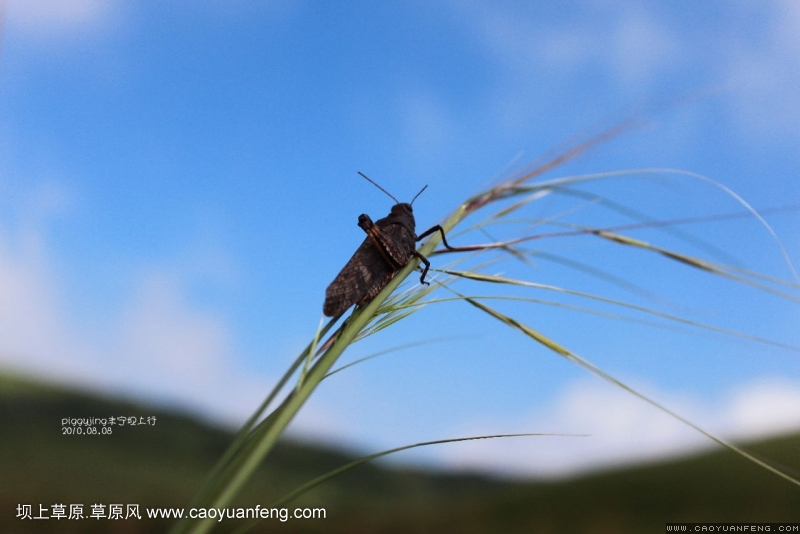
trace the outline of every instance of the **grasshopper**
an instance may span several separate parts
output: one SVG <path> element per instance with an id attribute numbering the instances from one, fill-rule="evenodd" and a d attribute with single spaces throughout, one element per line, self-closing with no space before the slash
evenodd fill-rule
<path id="1" fill-rule="evenodd" d="M 416 243 L 439 230 L 444 246 L 451 250 L 460 250 L 447 244 L 444 230 L 440 225 L 436 225 L 417 236 L 415 232 L 415 220 L 412 207 L 413 202 L 426 189 L 427 185 L 412 199 L 411 203 L 402 203 L 363 173 L 358 173 L 393 199 L 396 203 L 391 209 L 390 214 L 374 223 L 368 215 L 362 213 L 358 218 L 358 226 L 368 235 L 341 271 L 327 288 L 323 311 L 326 316 L 338 316 L 355 304 L 363 306 L 370 302 L 413 257 L 418 258 L 424 265 L 420 279 L 421 284 L 429 285 L 425 278 L 430 266 L 430 261 L 416 250 Z"/>

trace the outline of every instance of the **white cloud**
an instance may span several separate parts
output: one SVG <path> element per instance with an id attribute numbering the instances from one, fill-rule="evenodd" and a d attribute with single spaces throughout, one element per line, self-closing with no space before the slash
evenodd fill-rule
<path id="1" fill-rule="evenodd" d="M 273 381 L 244 370 L 234 353 L 234 347 L 227 322 L 213 311 L 199 309 L 188 301 L 185 282 L 178 273 L 156 268 L 143 276 L 132 302 L 128 303 L 122 315 L 111 356 L 117 360 L 103 367 L 102 381 L 119 384 L 131 393 L 169 402 L 175 402 L 203 413 L 225 423 L 244 419 L 255 409 L 266 394 Z"/>
<path id="2" fill-rule="evenodd" d="M 123 330 L 119 340 L 121 357 L 127 360 L 127 367 L 134 369 L 137 377 L 151 375 L 147 385 L 161 391 L 180 390 L 185 394 L 191 389 L 208 387 L 216 377 L 225 372 L 225 365 L 231 358 L 230 342 L 224 322 L 210 313 L 204 313 L 187 305 L 177 277 L 155 270 L 144 277 L 132 302 L 128 305 L 121 322 Z"/>
<path id="3" fill-rule="evenodd" d="M 627 393 L 597 380 L 582 380 L 569 386 L 549 405 L 525 416 L 504 421 L 474 421 L 457 429 L 456 435 L 474 435 L 505 432 L 510 433 L 530 432 L 588 434 L 584 437 L 545 437 L 515 438 L 473 442 L 438 449 L 434 452 L 444 462 L 454 467 L 478 469 L 515 476 L 557 477 L 571 475 L 589 470 L 671 457 L 716 446 L 713 442 L 691 428 Z M 800 429 L 800 384 L 756 382 L 741 386 L 717 408 L 709 409 L 693 398 L 673 393 L 658 392 L 646 387 L 647 394 L 672 410 L 709 431 L 728 439 L 751 439 Z"/>
<path id="4" fill-rule="evenodd" d="M 50 256 L 46 228 L 64 204 L 60 190 L 45 186 L 16 201 L 10 224 L 0 225 L 0 366 L 51 380 L 84 385 L 91 388 L 178 403 L 224 421 L 243 419 L 257 406 L 273 381 L 244 371 L 235 356 L 227 322 L 216 313 L 193 306 L 187 296 L 187 281 L 204 269 L 195 263 L 176 268 L 151 267 L 142 275 L 132 296 L 100 327 L 89 329 L 78 327 L 77 312 L 63 297 L 63 284 Z M 212 272 L 220 271 L 212 265 Z"/>
<path id="5" fill-rule="evenodd" d="M 353 424 L 352 416 L 344 412 L 337 406 L 339 399 L 329 399 L 328 403 L 320 401 L 321 392 L 317 391 L 311 401 L 306 404 L 293 420 L 287 430 L 288 435 L 296 438 L 332 444 L 342 447 L 352 447 L 355 451 L 361 446 L 352 432 Z"/>
<path id="6" fill-rule="evenodd" d="M 49 353 L 58 347 L 50 342 L 60 327 L 55 299 L 50 275 L 46 263 L 37 250 L 39 247 L 35 242 L 38 236 L 32 235 L 22 240 L 34 242 L 22 243 L 21 249 L 16 250 L 8 234 L 3 232 L 0 236 L 0 352 L 6 358 L 17 362 L 24 360 L 28 352 Z"/>
<path id="7" fill-rule="evenodd" d="M 800 429 L 800 386 L 784 380 L 764 380 L 752 383 L 736 391 L 731 400 L 725 412 L 727 420 L 726 424 L 730 433 L 740 438 L 747 439 Z"/>
<path id="8" fill-rule="evenodd" d="M 62 210 L 66 202 L 64 192 L 54 185 L 38 187 L 19 199 L 6 189 L 6 200 L 14 204 L 17 210 L 9 215 L 13 222 L 6 227 L 0 226 L 0 358 L 14 365 L 23 365 L 39 372 L 49 371 L 50 375 L 62 375 L 68 371 L 67 367 L 58 355 L 65 352 L 78 354 L 82 353 L 80 345 L 71 337 L 63 320 L 63 306 L 57 287 L 57 277 L 52 268 L 42 228 L 51 217 Z"/>
<path id="9" fill-rule="evenodd" d="M 118 2 L 105 2 L 93 0 L 9 0 L 7 11 L 7 23 L 11 29 L 17 30 L 26 36 L 38 40 L 49 40 L 66 36 L 85 35 L 96 32 L 108 23 L 118 8 Z"/>

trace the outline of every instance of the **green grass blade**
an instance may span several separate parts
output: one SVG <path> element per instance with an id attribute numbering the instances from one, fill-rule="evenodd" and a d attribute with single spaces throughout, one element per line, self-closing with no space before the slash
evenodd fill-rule
<path id="1" fill-rule="evenodd" d="M 314 343 L 312 342 L 301 352 L 261 404 L 240 429 L 231 444 L 209 473 L 204 482 L 198 490 L 190 504 L 191 507 L 199 507 L 209 499 L 215 487 L 219 485 L 224 472 L 235 456 L 241 452 L 250 438 L 250 433 L 267 408 L 274 400 L 307 356 L 313 352 Z M 188 528 L 189 522 L 178 521 L 170 531 L 173 534 L 182 534 Z M 319 335 L 325 335 L 340 317 L 334 317 L 319 331 Z"/>
<path id="2" fill-rule="evenodd" d="M 205 494 L 211 494 L 209 507 L 225 508 L 247 481 L 264 458 L 274 446 L 282 433 L 341 354 L 366 326 L 373 320 L 383 303 L 420 262 L 414 257 L 406 266 L 402 268 L 380 293 L 365 307 L 356 309 L 342 326 L 335 341 L 316 361 L 309 370 L 303 383 L 289 394 L 283 403 L 264 424 L 259 426 L 258 434 L 248 439 L 246 449 L 240 452 L 237 457 L 218 479 L 218 484 Z M 192 522 L 187 519 L 177 525 L 175 532 L 190 532 L 194 534 L 205 534 L 215 525 L 213 520 L 205 519 Z M 446 231 L 462 219 L 465 213 L 462 206 L 442 224 Z M 420 248 L 420 254 L 428 255 L 439 242 L 439 234 L 434 234 Z M 299 358 L 297 362 L 298 367 L 303 359 Z"/>

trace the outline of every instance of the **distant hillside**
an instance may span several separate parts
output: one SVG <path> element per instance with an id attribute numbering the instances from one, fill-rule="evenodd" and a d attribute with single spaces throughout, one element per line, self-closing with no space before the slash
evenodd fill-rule
<path id="1" fill-rule="evenodd" d="M 264 521 L 252 532 L 391 533 L 534 533 L 663 532 L 666 521 L 800 521 L 800 489 L 727 452 L 715 452 L 684 459 L 589 476 L 563 482 L 510 483 L 472 475 L 446 475 L 367 464 L 324 484 L 299 500 L 297 505 L 327 508 L 327 520 L 280 521 Z M 62 532 L 131 533 L 167 531 L 171 522 L 163 519 L 121 520 L 20 520 L 15 517 L 18 504 L 31 504 L 37 516 L 40 504 L 49 509 L 52 504 L 84 504 L 84 515 L 91 515 L 91 504 L 139 504 L 142 515 L 145 507 L 184 507 L 231 439 L 230 434 L 183 415 L 0 375 L 0 532 Z M 354 459 L 344 452 L 305 443 L 285 442 L 277 446 L 236 506 L 267 505 L 301 483 Z M 112 435 L 64 435 L 61 424 L 63 417 L 106 417 L 111 416 L 156 416 L 155 426 L 114 426 Z M 800 477 L 800 435 L 755 444 L 747 447 Z M 214 532 L 231 532 L 240 522 L 224 520 Z"/>

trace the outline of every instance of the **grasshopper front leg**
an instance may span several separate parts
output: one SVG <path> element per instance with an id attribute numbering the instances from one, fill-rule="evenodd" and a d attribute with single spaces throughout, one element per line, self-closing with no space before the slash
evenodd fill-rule
<path id="1" fill-rule="evenodd" d="M 430 285 L 430 283 L 425 281 L 425 277 L 431 265 L 428 259 L 423 255 L 415 250 L 412 253 L 412 255 L 418 258 L 425 266 L 422 272 L 421 278 L 420 279 L 420 283 L 424 285 Z"/>

